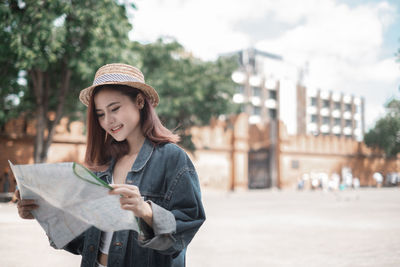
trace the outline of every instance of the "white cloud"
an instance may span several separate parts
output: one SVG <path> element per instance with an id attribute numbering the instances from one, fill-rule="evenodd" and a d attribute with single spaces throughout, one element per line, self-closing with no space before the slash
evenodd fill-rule
<path id="1" fill-rule="evenodd" d="M 139 1 L 137 5 L 139 10 L 135 15 L 133 22 L 135 28 L 131 35 L 131 39 L 142 41 L 153 41 L 160 36 L 167 35 L 173 36 L 189 50 L 193 51 L 195 55 L 207 59 L 213 59 L 220 53 L 234 50 L 238 50 L 249 45 L 249 38 L 246 34 L 235 31 L 232 25 L 235 20 L 251 16 L 250 9 L 242 8 L 238 1 L 232 3 L 229 1 L 214 1 L 210 0 L 200 1 L 187 1 L 171 0 L 169 1 Z"/>
<path id="2" fill-rule="evenodd" d="M 280 38 L 262 41 L 257 45 L 261 48 L 266 49 L 280 50 L 283 55 L 301 55 L 306 59 L 322 57 L 333 57 L 350 61 L 357 61 L 376 56 L 378 48 L 382 43 L 382 26 L 374 9 L 361 8 L 351 9 L 345 5 L 331 6 L 330 1 L 319 1 L 328 4 L 324 7 L 320 5 L 320 12 L 309 12 L 305 13 L 305 22 L 290 30 L 282 34 Z"/>
<path id="3" fill-rule="evenodd" d="M 313 10 L 304 10 L 305 22 L 285 32 L 277 38 L 260 41 L 256 46 L 261 49 L 281 54 L 286 58 L 295 62 L 300 65 L 309 62 L 309 86 L 316 87 L 343 92 L 365 97 L 366 103 L 366 112 L 365 116 L 367 128 L 371 127 L 373 123 L 383 112 L 383 103 L 390 97 L 398 94 L 398 86 L 400 82 L 400 74 L 399 65 L 395 62 L 394 57 L 381 59 L 379 57 L 383 43 L 383 35 L 386 28 L 392 23 L 395 16 L 394 9 L 388 3 L 384 2 L 351 8 L 345 5 L 335 5 L 333 1 L 319 1 L 315 3 L 317 12 Z"/>
<path id="4" fill-rule="evenodd" d="M 359 72 L 353 68 L 353 77 L 358 81 L 363 81 L 367 76 L 370 81 L 396 81 L 400 76 L 400 64 L 396 63 L 394 58 L 391 58 L 378 61 L 373 64 L 360 66 Z M 349 72 L 350 74 L 350 69 Z"/>
<path id="5" fill-rule="evenodd" d="M 282 55 L 284 59 L 299 65 L 309 62 L 311 85 L 328 90 L 334 90 L 366 97 L 366 120 L 369 127 L 378 116 L 387 97 L 398 95 L 398 86 L 400 82 L 399 64 L 394 62 L 394 58 L 381 58 L 384 32 L 398 17 L 395 8 L 386 1 L 360 4 L 354 7 L 332 0 L 304 0 L 300 1 L 286 0 L 275 1 L 271 0 L 249 0 L 245 1 L 233 0 L 205 0 L 201 1 L 191 0 L 137 0 L 138 11 L 134 13 L 133 24 L 134 28 L 130 39 L 142 41 L 154 41 L 160 36 L 174 36 L 184 47 L 203 59 L 214 59 L 218 54 L 246 48 L 251 45 L 266 51 Z M 254 39 L 258 43 L 251 43 Z"/>

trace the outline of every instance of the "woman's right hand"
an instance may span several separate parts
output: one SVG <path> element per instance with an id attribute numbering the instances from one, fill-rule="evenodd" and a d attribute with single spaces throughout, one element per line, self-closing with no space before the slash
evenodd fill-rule
<path id="1" fill-rule="evenodd" d="M 35 200 L 31 199 L 21 199 L 19 190 L 15 190 L 17 191 L 15 193 L 18 201 L 17 203 L 18 213 L 21 218 L 26 219 L 34 219 L 33 215 L 32 215 L 31 211 L 38 208 L 38 206 L 39 205 L 35 204 Z"/>

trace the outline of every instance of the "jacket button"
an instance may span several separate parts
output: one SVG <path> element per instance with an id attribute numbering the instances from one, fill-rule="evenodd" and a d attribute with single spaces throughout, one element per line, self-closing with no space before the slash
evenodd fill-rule
<path id="1" fill-rule="evenodd" d="M 92 245 L 89 246 L 89 251 L 92 252 L 94 251 L 94 246 Z"/>
<path id="2" fill-rule="evenodd" d="M 115 246 L 122 246 L 122 243 L 121 242 L 117 242 L 116 241 Z"/>

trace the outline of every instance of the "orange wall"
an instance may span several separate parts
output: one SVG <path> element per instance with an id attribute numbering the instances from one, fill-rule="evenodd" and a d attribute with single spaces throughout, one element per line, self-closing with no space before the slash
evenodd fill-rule
<path id="1" fill-rule="evenodd" d="M 363 144 L 351 139 L 328 136 L 290 136 L 286 134 L 285 127 L 281 123 L 280 148 L 279 158 L 280 166 L 280 183 L 282 187 L 293 187 L 297 184 L 297 180 L 305 173 L 318 172 L 324 172 L 330 175 L 335 172 L 340 174 L 342 166 L 351 168 L 353 176 L 360 178 L 361 185 L 373 185 L 372 174 L 377 171 L 383 174 L 400 171 L 400 158 L 386 160 L 379 151 L 374 151 L 368 148 Z M 190 155 L 197 169 L 201 185 L 226 190 L 233 188 L 247 188 L 248 180 L 248 149 L 255 149 L 266 148 L 270 145 L 268 125 L 247 125 L 247 115 L 242 114 L 225 120 L 212 120 L 209 126 L 199 127 L 193 127 L 190 131 L 197 149 L 195 153 Z M 7 159 L 17 164 L 33 163 L 33 144 L 34 122 L 26 123 L 20 120 L 10 121 L 6 126 L 6 133 L 0 136 L 0 170 L 3 171 L 8 165 Z M 83 133 L 83 124 L 79 122 L 69 123 L 67 119 L 62 119 L 56 130 L 54 141 L 48 152 L 48 162 L 55 162 L 72 161 L 83 162 L 85 150 L 85 137 Z M 9 189 L 13 191 L 13 186 Z"/>
<path id="2" fill-rule="evenodd" d="M 368 148 L 364 143 L 348 138 L 332 136 L 313 136 L 307 135 L 291 136 L 281 135 L 280 156 L 281 183 L 283 187 L 294 187 L 298 179 L 304 174 L 314 172 L 326 172 L 329 176 L 335 173 L 341 174 L 342 167 L 350 168 L 354 177 L 359 177 L 361 185 L 365 186 L 374 185 L 372 174 L 377 171 L 382 173 L 385 177 L 388 172 L 400 172 L 400 158 L 386 159 L 382 152 Z"/>

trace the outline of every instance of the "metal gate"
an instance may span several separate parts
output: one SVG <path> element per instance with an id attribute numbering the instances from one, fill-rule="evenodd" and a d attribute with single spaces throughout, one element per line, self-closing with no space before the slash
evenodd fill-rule
<path id="1" fill-rule="evenodd" d="M 271 177 L 269 169 L 270 164 L 269 160 L 270 160 L 269 154 L 270 154 L 268 149 L 262 149 L 258 150 L 250 150 L 248 156 L 248 168 L 249 172 L 248 175 L 249 181 L 248 185 L 250 189 L 263 188 L 267 188 L 271 187 Z"/>

